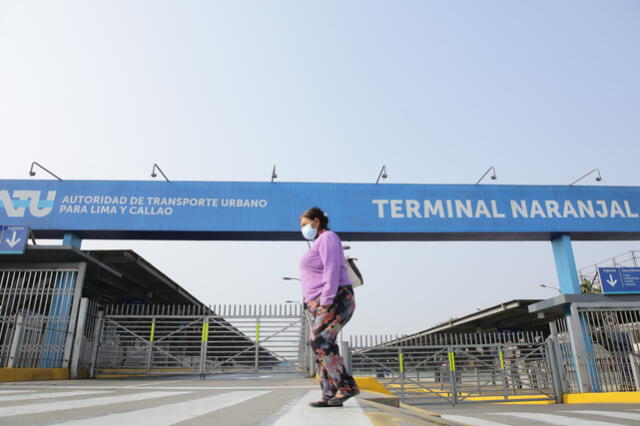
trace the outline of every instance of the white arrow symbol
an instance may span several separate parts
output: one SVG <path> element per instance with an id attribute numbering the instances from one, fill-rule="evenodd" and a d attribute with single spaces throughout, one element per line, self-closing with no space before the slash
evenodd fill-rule
<path id="1" fill-rule="evenodd" d="M 609 280 L 608 278 L 607 283 L 612 287 L 616 286 L 617 280 L 613 279 L 612 274 L 609 274 Z"/>
<path id="2" fill-rule="evenodd" d="M 21 241 L 21 238 L 16 239 L 16 231 L 13 231 L 13 234 L 11 239 L 7 238 L 5 239 L 9 246 L 12 248 Z"/>

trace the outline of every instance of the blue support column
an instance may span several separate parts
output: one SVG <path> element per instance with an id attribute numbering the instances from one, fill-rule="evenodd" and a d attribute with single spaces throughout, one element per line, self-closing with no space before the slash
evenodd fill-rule
<path id="1" fill-rule="evenodd" d="M 50 303 L 48 318 L 44 332 L 44 339 L 43 343 L 44 347 L 42 358 L 40 364 L 40 368 L 58 368 L 63 366 L 64 361 L 63 357 L 65 349 L 68 327 L 73 326 L 70 322 L 70 317 L 76 284 L 77 272 L 65 271 L 57 274 Z M 65 233 L 63 237 L 63 245 L 80 249 L 82 240 L 76 234 L 70 233 Z"/>
<path id="2" fill-rule="evenodd" d="M 71 246 L 75 248 L 80 249 L 81 247 L 82 239 L 75 234 L 71 233 L 65 233 L 63 237 L 63 245 L 66 246 Z"/>
<path id="3" fill-rule="evenodd" d="M 43 352 L 40 364 L 40 368 L 58 368 L 62 367 L 64 350 L 65 350 L 65 341 L 70 320 L 70 316 L 76 282 L 77 274 L 75 271 L 66 271 L 58 273 L 56 278 L 50 304 L 48 318 L 44 331 Z"/>
<path id="4" fill-rule="evenodd" d="M 577 270 L 573 253 L 570 236 L 566 234 L 561 234 L 551 240 L 561 294 L 580 294 L 580 284 L 578 279 Z"/>
<path id="5" fill-rule="evenodd" d="M 589 325 L 581 318 L 575 306 L 569 304 L 565 309 L 565 317 L 571 346 L 574 357 L 573 361 L 576 374 L 577 384 L 580 392 L 600 392 L 598 374 L 591 361 L 595 361 L 595 354 L 591 337 L 585 330 L 589 330 Z M 562 234 L 551 240 L 561 294 L 580 294 L 580 283 L 574 258 L 570 235 Z"/>

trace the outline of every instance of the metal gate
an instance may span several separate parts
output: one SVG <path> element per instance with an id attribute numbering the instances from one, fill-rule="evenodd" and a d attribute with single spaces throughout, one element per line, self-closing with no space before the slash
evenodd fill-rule
<path id="1" fill-rule="evenodd" d="M 287 304 L 283 305 L 238 305 L 209 307 L 189 305 L 153 305 L 109 306 L 105 308 L 97 360 L 97 370 L 99 374 L 118 374 L 136 372 L 148 374 L 209 374 L 225 372 L 245 372 L 274 371 L 281 372 L 308 371 L 309 361 L 307 338 L 308 328 L 300 305 Z"/>
<path id="2" fill-rule="evenodd" d="M 57 368 L 69 366 L 74 331 L 85 268 L 85 263 L 60 263 L 58 264 L 36 264 L 21 266 L 12 265 L 8 266 L 0 265 L 0 367 L 21 368 Z"/>
<path id="3" fill-rule="evenodd" d="M 428 404 L 457 404 L 464 403 L 545 400 L 555 400 L 552 365 L 548 357 L 548 344 L 542 340 L 542 336 L 529 333 L 515 333 L 507 335 L 490 334 L 424 336 L 418 342 L 399 339 L 389 340 L 379 336 L 353 337 L 350 343 L 350 362 L 353 375 L 361 376 L 373 376 L 405 403 L 421 405 Z"/>
<path id="4" fill-rule="evenodd" d="M 577 305 L 571 317 L 560 317 L 550 322 L 551 333 L 554 339 L 559 367 L 559 377 L 564 392 L 569 393 L 592 392 L 626 392 L 640 391 L 640 355 L 637 349 L 640 343 L 640 308 L 628 306 L 616 306 L 611 302 L 581 306 Z M 569 321 L 575 321 L 582 330 L 582 336 L 574 337 L 584 348 L 585 357 L 576 362 L 569 331 Z"/>

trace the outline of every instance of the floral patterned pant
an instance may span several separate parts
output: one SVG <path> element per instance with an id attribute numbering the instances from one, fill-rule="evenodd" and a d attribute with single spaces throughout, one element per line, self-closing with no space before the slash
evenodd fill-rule
<path id="1" fill-rule="evenodd" d="M 346 370 L 343 357 L 340 356 L 336 339 L 340 331 L 350 319 L 355 309 L 355 302 L 353 290 L 351 286 L 340 287 L 332 305 L 326 309 L 320 308 L 317 301 L 312 301 L 307 304 L 308 309 L 312 316 L 312 325 L 310 345 L 315 354 L 318 374 L 320 379 L 323 400 L 328 400 L 334 397 L 338 391 L 352 395 L 359 393 L 357 385 L 353 378 Z"/>

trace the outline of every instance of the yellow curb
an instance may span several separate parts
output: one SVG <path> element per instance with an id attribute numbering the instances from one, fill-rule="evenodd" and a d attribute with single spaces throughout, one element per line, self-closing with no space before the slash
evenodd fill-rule
<path id="1" fill-rule="evenodd" d="M 579 404 L 602 403 L 640 403 L 640 392 L 604 392 L 602 393 L 592 393 L 570 394 L 565 394 L 562 401 L 566 404 Z"/>
<path id="2" fill-rule="evenodd" d="M 364 390 L 376 392 L 381 393 L 388 395 L 392 395 L 394 394 L 387 389 L 378 381 L 372 377 L 354 377 L 358 386 L 360 390 Z"/>
<path id="3" fill-rule="evenodd" d="M 406 425 L 430 424 L 443 425 L 454 425 L 458 426 L 462 423 L 446 420 L 441 418 L 440 414 L 401 404 L 401 407 L 396 407 L 390 406 L 362 398 L 362 402 L 380 411 L 374 414 L 368 410 L 364 410 L 365 414 L 375 426 L 397 425 L 395 426 Z"/>
<path id="4" fill-rule="evenodd" d="M 502 402 L 498 402 L 495 404 L 513 405 L 549 405 L 556 404 L 556 400 L 546 399 L 548 400 L 544 400 L 536 401 L 538 400 L 526 401 L 518 401 Z"/>
<path id="5" fill-rule="evenodd" d="M 436 412 L 431 411 L 413 406 L 400 402 L 400 408 L 408 410 L 420 415 L 428 416 L 433 417 L 441 417 L 441 414 Z"/>
<path id="6" fill-rule="evenodd" d="M 34 381 L 55 380 L 68 380 L 70 376 L 69 368 L 0 368 L 0 382 Z"/>

